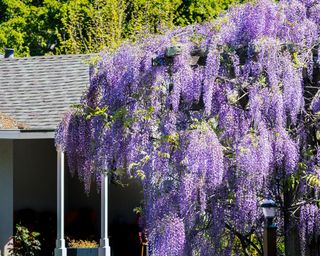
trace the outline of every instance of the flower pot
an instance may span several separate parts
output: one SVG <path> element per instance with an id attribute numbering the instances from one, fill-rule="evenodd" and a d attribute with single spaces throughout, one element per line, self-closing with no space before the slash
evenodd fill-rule
<path id="1" fill-rule="evenodd" d="M 98 248 L 68 248 L 67 251 L 67 255 L 70 256 L 98 256 Z"/>

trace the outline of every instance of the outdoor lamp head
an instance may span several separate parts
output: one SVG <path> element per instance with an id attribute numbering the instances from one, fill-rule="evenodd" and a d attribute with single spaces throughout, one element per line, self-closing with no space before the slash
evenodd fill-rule
<path id="1" fill-rule="evenodd" d="M 276 213 L 276 204 L 273 200 L 269 199 L 264 199 L 261 205 L 263 212 L 264 217 L 267 219 L 271 218 L 271 219 L 275 217 Z"/>

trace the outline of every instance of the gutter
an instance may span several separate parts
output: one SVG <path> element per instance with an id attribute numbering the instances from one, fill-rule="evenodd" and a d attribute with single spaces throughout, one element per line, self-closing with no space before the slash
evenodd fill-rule
<path id="1" fill-rule="evenodd" d="M 0 128 L 0 139 L 54 139 L 55 134 L 55 130 L 53 129 L 25 129 L 21 130 L 17 129 L 9 129 L 1 130 Z"/>
<path id="2" fill-rule="evenodd" d="M 41 132 L 39 133 L 48 132 L 55 132 L 55 130 L 53 129 L 20 129 L 22 130 L 18 130 L 22 133 L 37 133 Z"/>

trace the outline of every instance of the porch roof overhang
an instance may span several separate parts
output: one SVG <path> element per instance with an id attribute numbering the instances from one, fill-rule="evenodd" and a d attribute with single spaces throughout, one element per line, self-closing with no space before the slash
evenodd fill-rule
<path id="1" fill-rule="evenodd" d="M 3 129 L 1 130 L 0 128 L 0 139 L 54 139 L 55 131 L 51 129 Z"/>

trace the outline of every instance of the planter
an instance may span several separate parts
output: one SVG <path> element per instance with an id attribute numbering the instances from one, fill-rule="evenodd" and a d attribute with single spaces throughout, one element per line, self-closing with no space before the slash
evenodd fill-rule
<path id="1" fill-rule="evenodd" d="M 68 248 L 67 251 L 67 255 L 70 256 L 98 256 L 98 248 Z"/>

